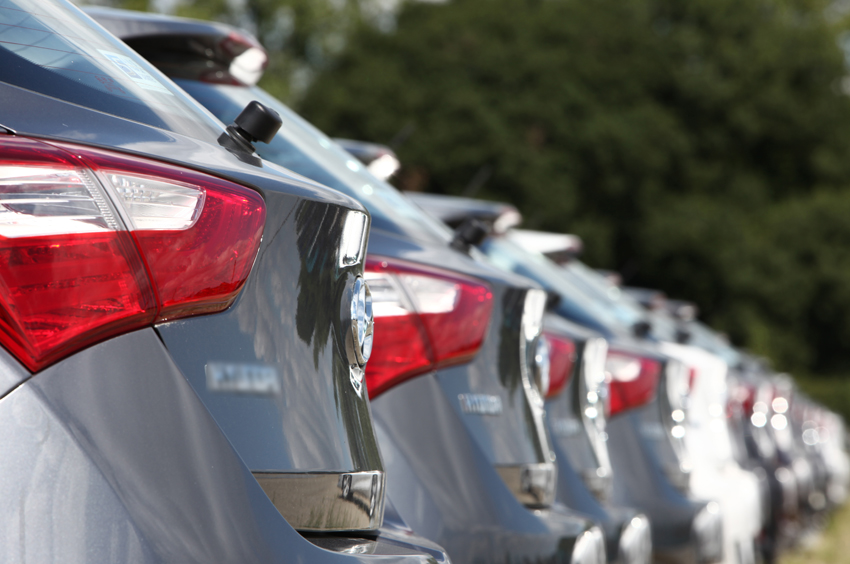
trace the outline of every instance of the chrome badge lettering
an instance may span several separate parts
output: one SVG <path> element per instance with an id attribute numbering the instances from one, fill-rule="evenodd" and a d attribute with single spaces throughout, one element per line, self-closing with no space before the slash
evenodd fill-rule
<path id="1" fill-rule="evenodd" d="M 281 383 L 276 368 L 266 365 L 209 362 L 205 368 L 207 384 L 207 389 L 214 392 L 235 393 L 265 395 L 278 395 L 281 391 Z"/>
<path id="2" fill-rule="evenodd" d="M 462 411 L 469 414 L 486 415 L 500 415 L 502 412 L 502 402 L 499 396 L 484 394 L 459 394 L 459 400 Z"/>

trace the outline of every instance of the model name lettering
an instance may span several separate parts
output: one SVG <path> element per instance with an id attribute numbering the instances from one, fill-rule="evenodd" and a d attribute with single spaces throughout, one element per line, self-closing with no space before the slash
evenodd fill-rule
<path id="1" fill-rule="evenodd" d="M 274 367 L 266 365 L 211 362 L 205 366 L 208 390 L 214 392 L 271 395 L 278 395 L 281 391 L 281 385 L 278 373 Z"/>
<path id="2" fill-rule="evenodd" d="M 459 394 L 459 399 L 462 411 L 469 414 L 486 415 L 500 415 L 502 412 L 502 402 L 499 396 L 484 394 Z"/>

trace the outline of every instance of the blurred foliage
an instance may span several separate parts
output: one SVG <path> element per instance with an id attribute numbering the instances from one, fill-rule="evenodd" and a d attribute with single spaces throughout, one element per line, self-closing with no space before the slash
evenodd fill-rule
<path id="1" fill-rule="evenodd" d="M 843 377 L 817 377 L 796 375 L 795 380 L 800 390 L 814 400 L 843 417 L 846 422 L 850 421 L 850 379 Z M 846 530 L 850 531 L 850 521 L 848 521 Z"/>
<path id="2" fill-rule="evenodd" d="M 671 296 L 697 301 L 708 322 L 731 335 L 734 342 L 773 358 L 780 369 L 822 374 L 850 371 L 850 155 L 850 102 L 843 91 L 847 71 L 838 39 L 841 21 L 824 17 L 826 2 L 813 0 L 457 0 L 440 4 L 411 2 L 402 5 L 393 28 L 358 23 L 341 54 L 320 70 L 300 108 L 306 117 L 330 134 L 391 144 L 405 165 L 397 183 L 402 188 L 507 200 L 521 208 L 529 228 L 576 233 L 584 237 L 588 263 L 620 270 L 629 284 L 661 288 Z"/>

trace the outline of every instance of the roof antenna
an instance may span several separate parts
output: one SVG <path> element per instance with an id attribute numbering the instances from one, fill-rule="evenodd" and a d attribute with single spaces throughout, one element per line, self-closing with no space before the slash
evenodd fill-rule
<path id="1" fill-rule="evenodd" d="M 253 143 L 257 142 L 270 143 L 282 124 L 282 120 L 276 111 L 255 100 L 250 102 L 235 119 L 233 123 L 226 127 L 226 133 L 221 135 L 218 140 L 220 144 L 233 153 L 242 161 L 257 166 L 261 166 L 261 160 L 254 155 L 255 149 Z"/>

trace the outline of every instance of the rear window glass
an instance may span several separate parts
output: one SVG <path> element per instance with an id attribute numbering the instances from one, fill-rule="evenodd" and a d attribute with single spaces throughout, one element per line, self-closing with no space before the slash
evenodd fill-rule
<path id="1" fill-rule="evenodd" d="M 576 320 L 592 320 L 612 331 L 626 328 L 643 318 L 629 310 L 621 310 L 614 308 L 605 300 L 601 299 L 573 277 L 569 272 L 539 253 L 522 248 L 505 238 L 490 237 L 482 244 L 482 249 L 493 264 L 499 267 L 533 279 L 547 289 L 560 294 L 562 307 L 569 311 L 572 318 Z"/>
<path id="2" fill-rule="evenodd" d="M 101 28 L 71 4 L 62 0 L 0 0 L 0 81 L 82 106 L 163 129 L 198 138 L 216 138 L 224 129 L 219 122 L 178 88 L 167 78 L 122 43 Z"/>

